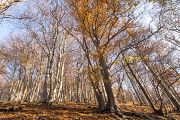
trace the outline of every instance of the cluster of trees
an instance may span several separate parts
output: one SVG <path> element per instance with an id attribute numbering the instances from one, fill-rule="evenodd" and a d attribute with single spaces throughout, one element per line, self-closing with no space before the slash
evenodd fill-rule
<path id="1" fill-rule="evenodd" d="M 21 15 L 22 18 L 27 18 L 19 21 L 22 29 L 20 33 L 11 35 L 6 45 L 0 47 L 0 60 L 1 64 L 0 74 L 3 78 L 1 84 L 1 90 L 0 95 L 1 100 L 24 102 L 34 102 L 57 103 L 65 101 L 68 102 L 84 102 L 97 103 L 98 109 L 102 111 L 117 112 L 119 103 L 130 103 L 142 105 L 148 105 L 158 114 L 162 114 L 170 108 L 180 111 L 180 75 L 179 70 L 180 66 L 179 61 L 179 19 L 178 0 L 160 1 L 154 1 L 153 5 L 156 13 L 156 19 L 153 18 L 155 22 L 148 26 L 143 26 L 142 20 L 142 7 L 149 3 L 147 1 L 127 0 L 59 0 L 46 0 L 35 1 L 33 0 L 27 3 L 27 8 Z"/>

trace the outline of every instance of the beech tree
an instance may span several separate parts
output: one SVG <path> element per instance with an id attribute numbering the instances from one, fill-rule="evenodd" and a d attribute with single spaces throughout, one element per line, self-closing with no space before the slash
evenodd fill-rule
<path id="1" fill-rule="evenodd" d="M 94 70 L 97 64 L 98 68 L 99 74 L 102 78 L 103 84 L 105 88 L 105 93 L 107 96 L 107 100 L 106 107 L 101 106 L 102 110 L 108 110 L 113 113 L 116 109 L 116 106 L 112 89 L 111 82 L 111 76 L 109 71 L 113 65 L 117 58 L 118 59 L 122 52 L 135 45 L 143 41 L 152 36 L 156 32 L 151 32 L 148 30 L 142 29 L 137 32 L 137 24 L 135 21 L 134 12 L 136 8 L 136 1 L 108 1 L 104 0 L 100 1 L 86 1 L 88 0 L 80 1 L 72 0 L 67 2 L 70 8 L 71 15 L 76 22 L 74 26 L 73 26 L 77 33 L 82 36 L 80 40 L 79 37 L 75 37 L 81 45 L 81 46 L 84 51 L 87 58 L 89 64 L 93 72 L 98 70 Z M 141 33 L 146 31 L 148 33 L 140 40 L 134 39 Z M 108 58 L 113 56 L 114 59 Z M 158 28 L 157 32 L 161 28 Z M 102 102 L 101 105 L 105 105 Z"/>

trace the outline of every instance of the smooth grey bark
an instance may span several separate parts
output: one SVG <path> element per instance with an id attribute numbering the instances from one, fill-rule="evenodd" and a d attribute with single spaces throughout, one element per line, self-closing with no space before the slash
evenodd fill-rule
<path id="1" fill-rule="evenodd" d="M 112 87 L 111 81 L 110 79 L 110 75 L 108 70 L 108 66 L 106 64 L 105 59 L 101 54 L 99 57 L 99 65 L 101 68 L 101 73 L 103 80 L 104 85 L 107 97 L 107 101 L 108 100 L 106 105 L 106 109 L 110 111 L 111 112 L 115 112 L 116 108 L 116 106 L 113 92 Z"/>

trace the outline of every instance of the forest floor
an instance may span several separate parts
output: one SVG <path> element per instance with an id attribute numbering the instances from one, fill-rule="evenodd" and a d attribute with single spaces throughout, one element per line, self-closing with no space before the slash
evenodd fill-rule
<path id="1" fill-rule="evenodd" d="M 15 109 L 15 111 L 7 109 L 7 111 L 3 111 L 2 108 L 5 107 L 5 105 L 1 103 L 0 104 L 0 120 L 115 120 L 117 119 L 116 115 L 113 114 L 103 113 L 98 112 L 95 105 L 87 104 L 66 103 L 62 103 L 62 104 L 54 106 L 50 106 L 41 104 L 26 104 L 20 105 L 24 107 L 23 108 L 22 111 L 20 108 L 17 112 Z M 120 105 L 119 107 L 124 111 L 126 111 L 132 113 L 136 112 L 137 113 L 142 113 L 142 114 L 150 116 L 154 120 L 173 120 L 172 117 L 175 120 L 180 120 L 180 113 L 171 113 L 165 117 L 158 116 L 153 114 L 152 110 L 149 108 L 144 106 Z M 130 115 L 125 117 L 125 119 L 130 120 L 144 120 L 146 119 L 142 117 L 138 117 L 135 115 Z M 9 103 L 10 104 L 6 104 L 6 107 L 9 106 L 9 107 L 13 105 Z"/>

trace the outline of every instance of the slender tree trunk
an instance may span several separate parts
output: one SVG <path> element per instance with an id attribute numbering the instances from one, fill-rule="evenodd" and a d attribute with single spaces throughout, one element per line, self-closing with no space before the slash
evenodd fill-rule
<path id="1" fill-rule="evenodd" d="M 177 111 L 180 111 L 180 105 L 179 101 L 174 97 L 176 96 L 172 96 L 174 95 L 168 90 L 167 86 L 164 85 L 161 81 L 156 74 L 151 68 L 148 63 L 145 62 L 146 65 L 153 75 L 157 82 L 158 83 L 160 83 L 160 86 L 165 92 L 171 101 L 174 106 L 175 106 Z"/>
<path id="2" fill-rule="evenodd" d="M 148 94 L 144 88 L 141 84 L 140 82 L 133 71 L 129 63 L 126 64 L 129 70 L 134 78 L 141 89 L 147 100 L 150 105 L 154 111 L 154 112 L 158 113 L 159 112 L 155 106 L 154 105 L 152 101 L 151 100 L 151 99 Z M 162 112 L 162 111 L 161 110 L 161 112 Z"/>

